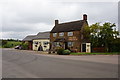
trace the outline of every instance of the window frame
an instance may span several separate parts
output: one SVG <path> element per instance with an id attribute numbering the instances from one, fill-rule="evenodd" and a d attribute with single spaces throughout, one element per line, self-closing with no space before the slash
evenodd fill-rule
<path id="1" fill-rule="evenodd" d="M 69 47 L 73 47 L 74 46 L 74 42 L 71 41 L 70 43 L 69 41 L 67 46 Z"/>
<path id="2" fill-rule="evenodd" d="M 60 47 L 60 42 L 54 42 L 53 45 L 55 47 Z"/>
<path id="3" fill-rule="evenodd" d="M 60 37 L 64 36 L 64 32 L 60 32 L 59 35 Z"/>
<path id="4" fill-rule="evenodd" d="M 57 33 L 53 33 L 53 37 L 56 37 L 57 35 Z"/>
<path id="5" fill-rule="evenodd" d="M 40 43 L 38 41 L 34 41 L 34 44 L 37 45 Z"/>
<path id="6" fill-rule="evenodd" d="M 68 32 L 67 35 L 69 36 L 73 36 L 73 32 Z M 72 33 L 72 35 L 69 34 Z"/>
<path id="7" fill-rule="evenodd" d="M 44 45 L 48 45 L 48 41 L 44 41 L 43 44 Z"/>

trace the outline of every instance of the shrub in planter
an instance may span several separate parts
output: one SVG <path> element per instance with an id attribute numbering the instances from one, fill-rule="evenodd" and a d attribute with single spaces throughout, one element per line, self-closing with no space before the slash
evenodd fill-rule
<path id="1" fill-rule="evenodd" d="M 71 51 L 69 50 L 64 50 L 63 53 L 63 55 L 69 55 Z"/>
<path id="2" fill-rule="evenodd" d="M 61 48 L 57 50 L 57 54 L 62 55 L 64 50 L 65 49 Z"/>

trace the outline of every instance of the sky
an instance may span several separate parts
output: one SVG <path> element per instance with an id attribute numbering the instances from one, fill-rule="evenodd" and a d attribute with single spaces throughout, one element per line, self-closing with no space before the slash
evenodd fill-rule
<path id="1" fill-rule="evenodd" d="M 83 14 L 87 14 L 88 18 L 88 21 L 89 25 L 93 24 L 97 22 L 102 22 L 100 23 L 108 22 L 115 23 L 117 26 L 118 28 L 118 1 L 116 0 L 101 0 L 101 2 L 97 0 L 92 0 L 88 2 L 88 0 L 84 0 L 84 2 L 80 0 L 41 0 L 1 0 L 0 3 L 0 29 L 1 27 L 0 34 L 0 38 L 7 39 L 11 39 L 9 38 L 16 39 L 21 39 L 21 40 L 27 36 L 28 35 L 35 35 L 39 32 L 42 32 L 49 31 L 54 27 L 54 23 L 56 19 L 59 20 L 59 23 L 63 23 L 72 21 L 81 20 L 82 20 L 82 18 Z"/>

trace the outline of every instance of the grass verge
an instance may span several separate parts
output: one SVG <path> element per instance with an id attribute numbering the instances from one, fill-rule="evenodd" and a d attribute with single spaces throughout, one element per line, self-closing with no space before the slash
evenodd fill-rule
<path id="1" fill-rule="evenodd" d="M 119 55 L 120 53 L 120 52 L 114 52 L 110 53 L 70 53 L 70 55 Z"/>

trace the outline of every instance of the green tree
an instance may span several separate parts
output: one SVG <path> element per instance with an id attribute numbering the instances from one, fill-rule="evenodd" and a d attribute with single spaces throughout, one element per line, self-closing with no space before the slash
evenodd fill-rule
<path id="1" fill-rule="evenodd" d="M 117 38 L 113 40 L 110 45 L 112 46 L 109 46 L 109 51 L 112 52 L 120 52 L 120 38 Z"/>
<path id="2" fill-rule="evenodd" d="M 86 32 L 91 34 L 88 36 L 90 39 L 91 44 L 92 42 L 92 47 L 105 47 L 107 52 L 108 50 L 109 52 L 110 43 L 111 45 L 114 40 L 115 39 L 116 39 L 119 34 L 119 32 L 115 30 L 116 26 L 114 22 L 113 24 L 108 22 L 106 23 L 105 23 L 102 25 L 99 24 L 101 23 L 97 23 L 90 25 L 92 26 L 86 27 L 85 26 L 85 30 L 84 35 Z"/>
<path id="3" fill-rule="evenodd" d="M 7 40 L 2 40 L 2 46 L 6 44 L 7 44 Z"/>
<path id="4" fill-rule="evenodd" d="M 21 47 L 22 47 L 23 50 L 28 50 L 28 45 L 29 47 L 28 43 L 22 43 Z"/>
<path id="5" fill-rule="evenodd" d="M 116 39 L 119 34 L 119 32 L 113 29 L 116 27 L 115 22 L 114 24 L 110 23 L 104 23 L 103 26 L 100 27 L 100 30 L 98 34 L 99 38 L 99 41 L 101 41 L 102 45 L 106 47 L 106 51 L 109 51 L 109 47 L 112 41 L 114 41 L 114 39 Z"/>

